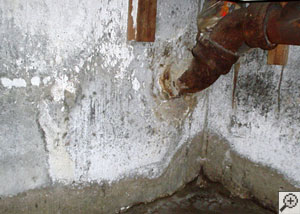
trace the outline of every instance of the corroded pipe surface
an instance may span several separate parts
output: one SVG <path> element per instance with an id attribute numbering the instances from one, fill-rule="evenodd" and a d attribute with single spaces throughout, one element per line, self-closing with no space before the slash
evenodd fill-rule
<path id="1" fill-rule="evenodd" d="M 216 81 L 220 76 L 228 73 L 233 65 L 238 59 L 242 47 L 246 45 L 252 48 L 261 48 L 267 50 L 275 48 L 277 44 L 281 44 L 300 45 L 300 2 L 294 2 L 288 3 L 283 9 L 279 3 L 253 3 L 247 8 L 242 8 L 231 13 L 226 16 L 215 26 L 210 34 L 199 39 L 195 47 L 192 52 L 194 57 L 193 61 L 188 70 L 183 73 L 174 83 L 175 87 L 177 91 L 171 93 L 177 95 L 182 95 L 188 93 L 194 93 L 202 90 L 208 87 Z"/>
<path id="2" fill-rule="evenodd" d="M 274 43 L 279 44 L 300 45 L 300 2 L 289 2 L 282 10 L 282 11 L 272 14 L 269 18 L 267 26 L 267 32 L 269 40 Z"/>
<path id="3" fill-rule="evenodd" d="M 179 95 L 187 93 L 194 93 L 198 91 L 202 90 L 208 87 L 212 84 L 218 79 L 220 75 L 228 73 L 230 70 L 232 65 L 237 61 L 239 56 L 230 51 L 225 49 L 221 46 L 214 42 L 209 40 L 203 39 L 204 40 L 198 41 L 197 45 L 192 51 L 194 58 L 192 63 L 190 67 L 177 81 L 177 85 L 179 89 Z"/>
<path id="4" fill-rule="evenodd" d="M 265 50 L 270 50 L 275 48 L 277 44 L 273 43 L 269 40 L 267 35 L 266 32 L 268 21 L 270 16 L 275 13 L 276 14 L 282 10 L 282 6 L 278 3 L 252 3 L 247 9 L 243 22 L 243 33 L 245 40 L 245 42 L 249 47 L 254 48 L 261 48 Z"/>
<path id="5" fill-rule="evenodd" d="M 219 22 L 214 28 L 210 35 L 210 39 L 214 41 L 225 48 L 233 52 L 238 52 L 239 48 L 242 46 L 245 41 L 243 31 L 244 18 L 245 18 L 247 12 L 247 8 L 241 8 L 241 9 L 233 11 L 233 12 L 229 14 L 219 21 Z"/>

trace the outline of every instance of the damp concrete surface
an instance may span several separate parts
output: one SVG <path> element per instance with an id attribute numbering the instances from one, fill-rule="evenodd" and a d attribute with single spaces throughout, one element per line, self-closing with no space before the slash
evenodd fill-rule
<path id="1" fill-rule="evenodd" d="M 151 203 L 147 204 L 139 204 L 119 213 L 126 214 L 270 214 L 274 213 L 258 205 L 255 201 L 247 199 L 241 199 L 237 197 L 231 195 L 229 191 L 221 185 L 217 183 L 205 182 L 205 186 L 200 187 L 195 180 L 171 196 L 159 199 Z"/>

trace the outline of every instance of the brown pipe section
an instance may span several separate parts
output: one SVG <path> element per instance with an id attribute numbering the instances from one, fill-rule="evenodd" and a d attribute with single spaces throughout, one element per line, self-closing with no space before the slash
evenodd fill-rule
<path id="1" fill-rule="evenodd" d="M 277 44 L 283 44 L 300 45 L 300 2 L 290 2 L 283 8 L 281 12 L 273 13 L 269 18 L 268 23 L 267 34 L 270 41 Z"/>
<path id="2" fill-rule="evenodd" d="M 196 45 L 192 51 L 194 58 L 188 70 L 184 72 L 174 83 L 177 92 L 168 93 L 171 97 L 188 93 L 194 93 L 205 89 L 215 82 L 220 76 L 228 73 L 233 65 L 238 59 L 241 48 L 246 45 L 252 48 L 261 48 L 267 50 L 273 49 L 278 44 L 300 45 L 300 2 L 293 2 L 287 4 L 283 9 L 279 3 L 252 3 L 248 8 L 244 8 L 234 11 L 223 18 L 213 29 L 209 36 L 203 37 L 198 40 Z"/>

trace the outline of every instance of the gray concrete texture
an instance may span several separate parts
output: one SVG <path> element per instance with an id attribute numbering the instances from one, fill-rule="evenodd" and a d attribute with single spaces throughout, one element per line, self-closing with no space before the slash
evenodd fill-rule
<path id="1" fill-rule="evenodd" d="M 205 181 L 205 185 L 202 184 L 202 187 L 199 187 L 196 182 L 192 182 L 180 190 L 170 197 L 162 198 L 151 203 L 145 204 L 139 204 L 121 213 L 132 214 L 201 214 L 235 214 L 239 213 L 246 214 L 272 214 L 273 212 L 269 210 L 264 209 L 259 206 L 251 200 L 240 199 L 239 197 L 233 197 L 228 190 L 225 189 L 222 185 L 218 184 L 212 183 L 206 180 L 202 180 Z"/>
<path id="2" fill-rule="evenodd" d="M 295 189 L 300 187 L 299 102 L 299 47 L 291 47 L 289 62 L 284 71 L 279 100 L 278 85 L 281 67 L 266 65 L 266 52 L 259 50 L 249 51 L 241 60 L 241 68 L 237 86 L 236 105 L 232 109 L 232 73 L 219 79 L 212 87 L 203 92 L 173 100 L 165 100 L 161 94 L 159 79 L 164 70 L 169 69 L 173 72 L 180 72 L 186 69 L 192 57 L 190 51 L 194 44 L 197 31 L 196 20 L 200 2 L 193 0 L 176 0 L 158 1 L 156 42 L 152 43 L 126 42 L 128 0 L 83 1 L 79 0 L 57 1 L 41 0 L 1 0 L 0 5 L 0 195 L 0 207 L 4 213 L 38 213 L 42 210 L 49 213 L 67 213 L 78 209 L 93 212 L 113 213 L 121 208 L 143 201 L 151 201 L 158 197 L 170 194 L 197 176 L 202 166 L 209 178 L 220 182 L 241 196 L 253 197 L 276 210 L 276 193 L 279 189 Z M 258 173 L 252 173 L 255 166 L 262 169 L 263 178 L 269 177 L 272 185 L 260 189 Z M 215 144 L 214 137 L 218 139 Z"/>

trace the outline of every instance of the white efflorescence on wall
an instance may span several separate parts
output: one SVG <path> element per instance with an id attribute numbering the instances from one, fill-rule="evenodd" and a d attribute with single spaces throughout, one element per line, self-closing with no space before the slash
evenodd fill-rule
<path id="1" fill-rule="evenodd" d="M 32 76 L 31 83 L 33 86 L 39 86 L 40 84 L 40 78 L 38 76 L 34 76 L 33 78 Z"/>
<path id="2" fill-rule="evenodd" d="M 169 65 L 178 70 L 185 70 L 192 57 L 189 50 L 195 43 L 198 1 L 163 1 L 158 3 L 156 43 L 134 43 L 126 41 L 127 31 L 128 0 L 113 1 L 109 0 L 99 1 L 94 0 L 84 1 L 79 0 L 57 1 L 48 0 L 44 1 L 33 0 L 23 1 L 19 0 L 0 2 L 0 43 L 3 48 L 0 68 L 1 86 L 5 93 L 1 99 L 11 96 L 24 99 L 22 104 L 30 106 L 36 113 L 30 120 L 37 123 L 41 140 L 35 142 L 33 146 L 44 146 L 43 160 L 37 159 L 32 162 L 45 168 L 48 174 L 37 183 L 28 176 L 28 185 L 15 185 L 22 177 L 16 176 L 13 182 L 6 184 L 6 189 L 0 195 L 14 194 L 30 189 L 48 185 L 52 182 L 65 184 L 95 182 L 116 182 L 122 178 L 139 176 L 153 178 L 161 175 L 178 149 L 201 128 L 201 121 L 192 130 L 190 126 L 191 101 L 180 100 L 167 102 L 160 97 L 158 81 L 159 76 Z M 16 169 L 24 166 L 14 162 L 14 160 L 25 155 L 17 150 L 4 160 Z M 8 143 L 0 146 L 6 148 L 12 141 L 14 135 L 4 135 L 4 130 L 0 130 L 0 134 Z M 21 149 L 27 151 L 21 143 L 15 145 Z M 16 138 L 23 139 L 21 133 Z M 8 114 L 17 114 L 8 110 Z M 136 3 L 133 12 L 137 11 Z M 24 91 L 18 90 L 21 86 Z M 15 44 L 13 49 L 10 44 Z"/>
<path id="3" fill-rule="evenodd" d="M 83 184 L 108 182 L 112 183 L 124 178 L 142 177 L 157 178 L 163 173 L 180 147 L 204 130 L 216 134 L 225 138 L 234 150 L 255 162 L 272 167 L 299 185 L 300 180 L 299 157 L 299 79 L 297 73 L 299 65 L 298 48 L 293 48 L 282 86 L 280 115 L 277 109 L 277 83 L 280 69 L 276 67 L 266 67 L 264 60 L 265 56 L 262 51 L 253 51 L 243 60 L 237 91 L 237 108 L 231 109 L 232 82 L 230 74 L 221 78 L 210 88 L 194 96 L 166 101 L 160 93 L 159 78 L 163 71 L 170 69 L 177 74 L 186 70 L 192 58 L 190 51 L 194 45 L 197 32 L 196 23 L 199 0 L 174 0 L 158 1 L 156 42 L 152 43 L 126 42 L 128 9 L 128 0 L 90 0 L 86 1 L 76 0 L 59 1 L 47 0 L 7 1 L 0 2 L 0 88 L 3 92 L 0 96 L 0 107 L 6 111 L 0 115 L 0 122 L 7 125 L 0 126 L 0 149 L 0 166 L 0 195 L 10 195 L 32 189 L 57 183 L 70 184 L 74 183 Z M 21 172 L 21 169 L 27 172 L 25 179 Z M 35 154 L 36 158 L 32 158 L 29 154 Z M 10 180 L 11 175 L 16 175 Z"/>
<path id="4" fill-rule="evenodd" d="M 4 87 L 11 89 L 13 87 L 19 88 L 22 87 L 26 87 L 26 85 L 27 85 L 25 80 L 20 78 L 15 78 L 11 80 L 11 79 L 3 77 L 2 79 L 1 77 L 1 82 Z"/>
<path id="5" fill-rule="evenodd" d="M 221 77 L 219 81 L 212 87 L 210 95 L 209 126 L 214 133 L 227 139 L 232 148 L 240 154 L 245 157 L 256 163 L 271 167 L 283 175 L 295 185 L 300 187 L 300 167 L 299 169 L 300 158 L 299 154 L 300 150 L 299 103 L 300 105 L 299 83 L 300 79 L 298 74 L 299 60 L 299 47 L 291 46 L 288 65 L 284 69 L 280 92 L 278 87 L 282 70 L 282 66 L 271 66 L 266 64 L 266 52 L 259 50 L 252 50 L 246 56 L 241 59 L 241 68 L 239 74 L 239 80 L 237 86 L 236 105 L 233 109 L 231 105 L 232 97 L 232 80 L 230 75 Z"/>

